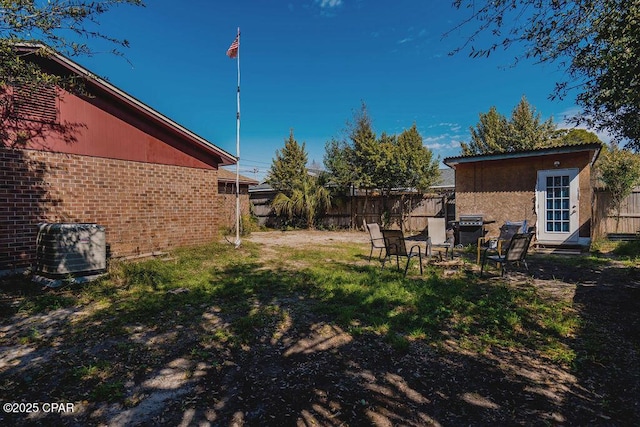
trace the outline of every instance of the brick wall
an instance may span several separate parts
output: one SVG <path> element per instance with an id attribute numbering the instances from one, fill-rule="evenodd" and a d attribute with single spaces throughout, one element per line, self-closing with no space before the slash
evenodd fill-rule
<path id="1" fill-rule="evenodd" d="M 0 149 L 0 271 L 30 265 L 35 256 L 36 225 L 41 222 L 91 222 L 105 226 L 107 242 L 110 246 L 113 256 L 126 256 L 166 250 L 173 247 L 205 243 L 218 237 L 220 202 L 217 198 L 217 170 L 212 170 L 28 150 Z"/>
<path id="2" fill-rule="evenodd" d="M 236 201 L 235 188 L 235 183 L 219 183 L 217 201 L 218 199 L 219 213 L 220 228 L 231 228 L 235 229 Z M 240 211 L 242 216 L 249 215 L 251 212 L 248 189 L 248 185 L 240 184 Z"/>

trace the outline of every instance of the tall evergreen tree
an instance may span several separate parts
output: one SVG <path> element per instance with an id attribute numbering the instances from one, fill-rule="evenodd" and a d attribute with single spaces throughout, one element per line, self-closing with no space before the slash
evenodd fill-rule
<path id="1" fill-rule="evenodd" d="M 401 175 L 399 180 L 402 186 L 417 189 L 421 191 L 425 191 L 439 180 L 439 171 L 438 167 L 439 159 L 434 159 L 433 154 L 428 148 L 424 146 L 423 138 L 420 134 L 415 123 L 410 128 L 405 130 L 397 137 L 397 152 L 401 162 Z"/>
<path id="2" fill-rule="evenodd" d="M 338 191 L 343 192 L 347 190 L 353 185 L 358 184 L 358 174 L 355 169 L 353 161 L 354 157 L 352 146 L 346 141 L 342 141 L 334 138 L 325 144 L 325 152 L 323 162 L 329 179 Z"/>
<path id="3" fill-rule="evenodd" d="M 387 193 L 393 188 L 417 188 L 424 191 L 438 179 L 438 161 L 433 159 L 432 153 L 425 145 L 415 123 L 399 135 L 388 134 L 384 131 L 378 138 L 372 128 L 372 122 L 363 103 L 361 110 L 356 113 L 353 121 L 349 123 L 347 135 L 349 140 L 333 139 L 326 144 L 324 162 L 325 166 L 335 181 L 346 188 L 347 184 L 354 184 L 362 188 L 376 188 Z"/>
<path id="4" fill-rule="evenodd" d="M 403 177 L 403 161 L 397 149 L 397 137 L 383 132 L 378 139 L 372 144 L 373 150 L 363 153 L 363 159 L 373 171 L 371 180 L 372 186 L 382 191 L 385 196 L 389 195 L 392 189 L 401 186 L 401 182 Z"/>
<path id="5" fill-rule="evenodd" d="M 372 126 L 372 121 L 367 111 L 366 105 L 362 103 L 360 112 L 356 113 L 353 122 L 348 124 L 348 135 L 352 149 L 352 164 L 357 175 L 357 185 L 366 188 L 373 186 L 376 178 L 376 162 L 371 160 L 378 156 L 379 144 Z"/>
<path id="6" fill-rule="evenodd" d="M 551 145 L 551 141 L 555 131 L 556 127 L 551 118 L 543 122 L 541 120 L 541 114 L 537 112 L 523 96 L 518 104 L 513 111 L 507 128 L 504 151 L 518 151 L 530 149 L 540 148 Z"/>
<path id="7" fill-rule="evenodd" d="M 480 120 L 475 127 L 470 127 L 471 139 L 470 144 L 461 143 L 462 155 L 473 155 L 517 151 L 546 147 L 551 146 L 557 143 L 557 135 L 556 126 L 551 118 L 543 122 L 540 115 L 528 102 L 524 96 L 512 112 L 510 120 L 497 111 L 496 107 L 491 107 L 488 113 L 480 113 Z"/>
<path id="8" fill-rule="evenodd" d="M 306 152 L 306 143 L 299 144 L 295 138 L 293 130 L 291 128 L 289 138 L 285 140 L 285 144 L 282 150 L 276 150 L 275 157 L 267 176 L 266 181 L 274 190 L 284 193 L 289 196 L 292 194 L 294 189 L 302 187 L 304 182 L 308 179 L 308 173 L 307 166 L 308 156 Z"/>
<path id="9" fill-rule="evenodd" d="M 479 113 L 479 121 L 475 127 L 470 127 L 471 141 L 469 144 L 461 142 L 461 150 L 463 155 L 470 155 L 504 151 L 508 129 L 508 122 L 507 118 L 498 112 L 496 107 L 492 106 L 487 113 Z"/>
<path id="10" fill-rule="evenodd" d="M 347 183 L 356 185 L 360 188 L 374 188 L 382 192 L 384 199 L 383 203 L 386 211 L 388 196 L 394 188 L 411 188 L 424 191 L 439 179 L 438 160 L 434 160 L 432 153 L 423 143 L 423 139 L 419 132 L 415 123 L 399 135 L 382 133 L 378 139 L 371 126 L 371 120 L 363 103 L 361 110 L 355 116 L 348 129 L 348 140 L 341 141 L 334 139 L 327 143 L 324 162 L 328 172 L 343 189 L 347 187 Z"/>

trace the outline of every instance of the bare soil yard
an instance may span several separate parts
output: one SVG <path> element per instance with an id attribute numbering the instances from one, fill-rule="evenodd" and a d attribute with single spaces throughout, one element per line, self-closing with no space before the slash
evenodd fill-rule
<path id="1" fill-rule="evenodd" d="M 27 315 L 18 309 L 25 301 L 43 292 L 12 280 L 0 280 L 0 399 L 3 403 L 54 402 L 73 403 L 73 413 L 46 413 L 41 410 L 29 414 L 0 411 L 0 425 L 88 425 L 343 426 L 370 425 L 383 426 L 582 425 L 623 426 L 640 425 L 640 270 L 637 265 L 610 260 L 599 262 L 572 262 L 560 257 L 530 256 L 530 276 L 513 271 L 506 279 L 510 287 L 536 286 L 541 297 L 564 301 L 580 316 L 579 330 L 566 340 L 576 359 L 567 364 L 547 359 L 534 351 L 497 345 L 478 350 L 469 347 L 453 336 L 436 344 L 423 340 L 411 340 L 401 348 L 372 334 L 353 334 L 337 324 L 331 314 L 308 310 L 310 301 L 295 294 L 271 303 L 271 310 L 280 310 L 277 323 L 255 322 L 251 344 L 232 345 L 232 339 L 219 335 L 232 320 L 215 304 L 189 305 L 157 319 L 158 328 L 132 324 L 115 325 L 123 331 L 115 336 L 101 332 L 99 319 L 91 314 L 97 307 L 78 304 Z M 368 234 L 356 232 L 256 232 L 244 240 L 258 245 L 259 256 L 267 259 L 282 255 L 273 248 L 311 248 L 345 243 L 361 245 L 362 253 L 356 263 L 366 268 L 369 253 Z M 443 276 L 462 271 L 473 275 L 478 267 L 461 261 L 474 255 L 457 253 L 457 260 L 437 267 Z M 109 388 L 108 371 L 128 372 L 127 380 Z M 216 345 L 201 347 L 206 333 L 215 338 Z M 180 288 L 166 294 L 166 299 L 180 298 Z M 501 280 L 495 276 L 485 280 L 489 285 Z"/>

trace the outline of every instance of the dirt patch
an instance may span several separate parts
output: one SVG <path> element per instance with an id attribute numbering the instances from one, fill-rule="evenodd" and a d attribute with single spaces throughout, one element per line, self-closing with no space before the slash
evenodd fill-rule
<path id="1" fill-rule="evenodd" d="M 307 230 L 294 230 L 292 231 L 280 231 L 254 232 L 247 236 L 243 240 L 263 245 L 262 246 L 262 255 L 266 260 L 280 255 L 276 248 L 288 247 L 295 249 L 300 249 L 311 245 L 322 246 L 328 246 L 343 243 L 355 243 L 368 244 L 370 235 L 358 231 L 351 232 Z"/>
<path id="2" fill-rule="evenodd" d="M 569 344 L 578 357 L 572 367 L 553 362 L 531 351 L 498 347 L 472 352 L 451 338 L 436 346 L 413 340 L 402 350 L 371 334 L 353 335 L 336 325 L 331 315 L 309 312 L 305 300 L 295 295 L 270 303 L 282 312 L 278 322 L 260 324 L 253 345 L 233 345 L 222 336 L 210 341 L 203 339 L 235 321 L 216 306 L 185 306 L 172 318 L 157 321 L 171 323 L 171 327 L 154 329 L 128 325 L 126 337 L 116 340 L 90 334 L 101 319 L 87 319 L 81 307 L 54 310 L 45 315 L 25 316 L 12 310 L 11 298 L 21 293 L 3 289 L 4 303 L 0 324 L 0 396 L 4 402 L 74 402 L 73 413 L 0 414 L 0 425 L 180 425 L 259 426 L 314 425 L 325 426 L 358 425 L 394 426 L 461 425 L 640 425 L 640 269 L 621 264 L 568 263 L 558 259 L 534 256 L 529 259 L 531 276 L 517 270 L 507 277 L 510 286 L 535 286 L 550 297 L 570 303 L 567 309 L 579 311 L 582 325 Z M 270 256 L 272 246 L 306 247 L 346 242 L 362 244 L 362 265 L 368 264 L 368 234 L 356 232 L 257 232 L 242 240 L 261 244 L 261 255 Z M 456 261 L 441 263 L 442 275 L 455 275 L 460 268 L 477 272 L 476 265 L 461 263 L 463 253 L 457 253 Z M 128 373 L 126 381 L 109 394 L 111 381 L 101 360 L 109 360 L 109 369 Z M 64 388 L 61 383 L 83 377 L 83 388 Z M 58 340 L 61 330 L 78 330 L 77 338 Z M 50 390 L 63 391 L 52 396 Z"/>
<path id="3" fill-rule="evenodd" d="M 245 240 L 270 246 L 286 246 L 299 248 L 307 246 L 311 244 L 318 245 L 330 245 L 336 243 L 369 243 L 369 235 L 358 231 L 349 232 L 306 230 L 296 230 L 294 231 L 288 231 L 276 232 L 272 231 L 264 232 L 254 232 L 245 238 Z"/>

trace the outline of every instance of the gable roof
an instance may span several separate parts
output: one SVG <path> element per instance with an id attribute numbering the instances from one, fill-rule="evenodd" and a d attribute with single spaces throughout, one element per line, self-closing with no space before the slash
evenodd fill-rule
<path id="1" fill-rule="evenodd" d="M 32 54 L 39 52 L 46 52 L 46 59 L 61 67 L 65 70 L 82 77 L 99 91 L 114 97 L 124 104 L 138 112 L 144 117 L 157 125 L 168 129 L 174 132 L 191 144 L 218 158 L 220 166 L 236 164 L 236 157 L 220 148 L 147 105 L 68 58 L 58 53 L 44 44 L 34 43 L 20 43 L 15 45 L 16 49 L 22 52 Z M 41 59 L 33 57 L 34 62 Z"/>
<path id="2" fill-rule="evenodd" d="M 236 179 L 236 173 L 223 168 L 218 168 L 218 181 L 226 183 L 234 183 L 235 185 Z M 239 183 L 249 185 L 256 185 L 259 183 L 258 181 L 242 175 L 239 175 Z"/>
<path id="3" fill-rule="evenodd" d="M 586 143 L 582 144 L 575 144 L 526 150 L 508 152 L 494 153 L 476 155 L 449 157 L 444 159 L 443 163 L 454 169 L 459 164 L 471 163 L 483 161 L 504 160 L 531 157 L 558 154 L 562 154 L 589 151 L 593 151 L 591 163 L 593 164 L 596 160 L 602 147 L 602 143 Z"/>

